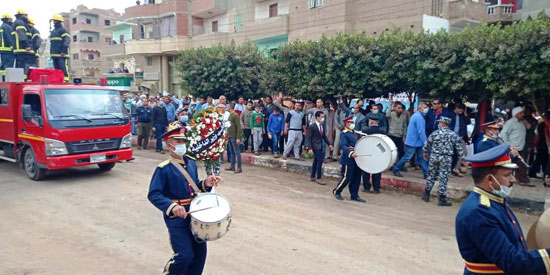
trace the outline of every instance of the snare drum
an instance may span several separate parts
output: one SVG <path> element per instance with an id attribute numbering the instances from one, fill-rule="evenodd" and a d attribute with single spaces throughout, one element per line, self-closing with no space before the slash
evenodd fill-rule
<path id="1" fill-rule="evenodd" d="M 205 210 L 195 212 L 190 214 L 191 218 L 191 230 L 195 238 L 200 241 L 211 241 L 219 239 L 227 233 L 232 220 L 231 211 L 231 206 L 228 200 L 223 196 L 211 193 L 201 193 L 199 196 L 192 200 L 189 208 L 190 212 L 202 209 L 209 208 Z M 220 206 L 216 206 L 218 202 Z"/>
<path id="2" fill-rule="evenodd" d="M 357 141 L 354 148 L 354 152 L 358 155 L 355 160 L 360 169 L 368 173 L 374 174 L 383 172 L 392 166 L 397 160 L 398 154 L 398 150 L 393 141 L 388 136 L 380 134 L 374 134 L 363 137 Z"/>

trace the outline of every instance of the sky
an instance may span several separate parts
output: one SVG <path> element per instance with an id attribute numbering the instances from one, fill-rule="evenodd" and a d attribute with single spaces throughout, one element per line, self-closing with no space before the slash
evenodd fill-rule
<path id="1" fill-rule="evenodd" d="M 72 9 L 76 8 L 81 3 L 89 8 L 114 9 L 119 13 L 123 13 L 125 8 L 136 4 L 135 0 L 71 0 L 55 1 L 33 0 L 24 0 L 20 2 L 11 0 L 0 0 L 0 14 L 8 13 L 14 16 L 17 10 L 21 8 L 26 10 L 28 13 L 30 18 L 34 19 L 37 28 L 40 32 L 43 39 L 49 37 L 49 20 L 53 14 L 64 12 L 68 12 Z"/>

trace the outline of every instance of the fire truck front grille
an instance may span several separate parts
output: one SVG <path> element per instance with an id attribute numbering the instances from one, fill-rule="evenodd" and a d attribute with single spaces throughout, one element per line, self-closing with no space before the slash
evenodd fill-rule
<path id="1" fill-rule="evenodd" d="M 121 141 L 120 137 L 117 139 L 112 139 L 90 140 L 71 142 L 67 143 L 68 153 L 70 154 L 74 154 L 92 152 L 104 151 L 109 150 L 118 149 Z"/>

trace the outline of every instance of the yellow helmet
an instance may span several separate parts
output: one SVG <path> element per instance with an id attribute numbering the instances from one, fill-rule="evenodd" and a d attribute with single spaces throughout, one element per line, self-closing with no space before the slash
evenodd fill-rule
<path id="1" fill-rule="evenodd" d="M 22 9 L 18 9 L 16 14 L 19 15 L 24 15 L 22 14 L 26 15 L 28 14 L 26 10 Z"/>
<path id="2" fill-rule="evenodd" d="M 28 19 L 30 25 L 34 25 L 35 24 L 33 19 L 29 18 Z"/>
<path id="3" fill-rule="evenodd" d="M 13 18 L 10 14 L 6 13 L 4 13 L 3 15 L 2 13 L 1 19 L 13 19 Z"/>
<path id="4" fill-rule="evenodd" d="M 64 20 L 62 16 L 58 14 L 55 14 L 53 15 L 51 20 L 63 22 Z"/>

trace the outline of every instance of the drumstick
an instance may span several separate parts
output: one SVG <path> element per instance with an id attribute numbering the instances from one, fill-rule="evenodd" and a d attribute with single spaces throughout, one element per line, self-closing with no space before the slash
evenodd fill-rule
<path id="1" fill-rule="evenodd" d="M 216 188 L 214 187 L 211 188 L 215 191 L 214 192 L 216 200 L 217 206 L 219 206 L 219 204 Z"/>
<path id="2" fill-rule="evenodd" d="M 187 214 L 191 214 L 197 212 L 199 212 L 205 210 L 211 209 L 216 207 L 218 206 L 211 206 L 209 207 L 208 207 L 200 209 L 189 211 L 188 210 Z"/>
<path id="3" fill-rule="evenodd" d="M 364 156 L 373 156 L 370 154 L 357 154 L 357 157 Z"/>

